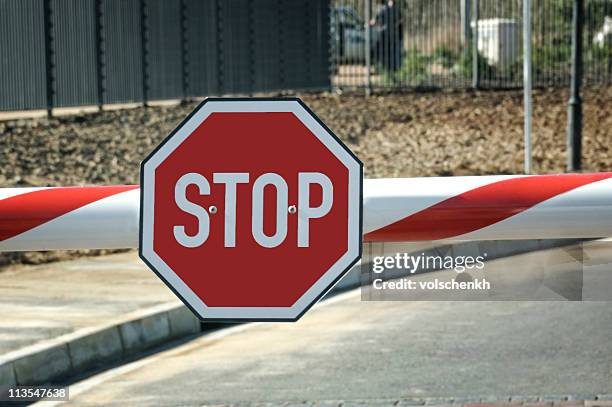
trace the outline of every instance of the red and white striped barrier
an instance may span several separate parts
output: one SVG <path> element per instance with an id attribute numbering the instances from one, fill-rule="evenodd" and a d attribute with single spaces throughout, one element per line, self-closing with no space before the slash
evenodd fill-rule
<path id="1" fill-rule="evenodd" d="M 41 188 L 18 188 L 0 189 L 0 251 L 23 251 L 34 250 L 104 248 L 112 249 L 121 248 L 133 248 L 138 246 L 139 210 L 139 186 L 125 186 L 75 187 Z"/>
<path id="2" fill-rule="evenodd" d="M 496 176 L 393 179 L 364 179 L 363 216 L 364 240 L 373 241 L 469 240 L 572 238 L 595 238 L 612 236 L 612 173 L 529 176 Z M 95 248 L 133 248 L 138 246 L 139 186 L 108 186 L 100 187 L 18 188 L 0 189 L 0 251 L 12 251 Z"/>
<path id="3" fill-rule="evenodd" d="M 457 240 L 484 240 L 562 238 L 591 238 L 612 236 L 612 173 L 581 174 L 457 177 L 398 179 L 373 179 L 364 183 L 364 239 L 371 241 L 411 241 L 452 239 Z"/>

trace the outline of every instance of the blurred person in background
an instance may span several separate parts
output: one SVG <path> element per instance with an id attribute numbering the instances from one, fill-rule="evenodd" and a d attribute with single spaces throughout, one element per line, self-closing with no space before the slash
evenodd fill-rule
<path id="1" fill-rule="evenodd" d="M 376 45 L 374 48 L 374 60 L 384 71 L 391 72 L 397 71 L 402 66 L 403 30 L 401 8 L 394 0 L 380 0 L 376 16 L 369 24 L 376 26 L 380 29 L 380 34 Z"/>

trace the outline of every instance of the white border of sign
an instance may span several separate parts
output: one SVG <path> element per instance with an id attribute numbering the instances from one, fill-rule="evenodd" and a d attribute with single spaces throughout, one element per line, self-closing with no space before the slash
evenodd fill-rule
<path id="1" fill-rule="evenodd" d="M 294 321 L 298 319 L 332 287 L 361 257 L 362 227 L 362 163 L 342 143 L 307 107 L 300 99 L 294 98 L 271 99 L 267 98 L 209 98 L 200 104 L 141 164 L 141 193 L 140 242 L 139 255 L 191 310 L 203 320 L 210 321 Z M 154 225 L 155 169 L 213 112 L 292 112 L 349 170 L 348 203 L 349 220 L 348 218 L 347 252 L 308 290 L 290 307 L 209 307 L 183 282 L 153 249 Z"/>

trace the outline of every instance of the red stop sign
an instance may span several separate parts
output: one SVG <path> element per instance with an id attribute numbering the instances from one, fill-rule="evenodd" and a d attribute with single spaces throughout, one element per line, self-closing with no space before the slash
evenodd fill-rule
<path id="1" fill-rule="evenodd" d="M 143 162 L 141 168 L 141 207 L 140 256 L 159 276 L 202 320 L 296 320 L 328 290 L 359 259 L 361 252 L 361 192 L 362 164 L 322 122 L 298 99 L 223 99 L 204 100 Z"/>

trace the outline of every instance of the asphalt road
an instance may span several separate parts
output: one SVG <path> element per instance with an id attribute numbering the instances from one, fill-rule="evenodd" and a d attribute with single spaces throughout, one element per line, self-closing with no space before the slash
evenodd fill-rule
<path id="1" fill-rule="evenodd" d="M 73 387 L 85 391 L 72 397 L 75 403 L 131 405 L 195 405 L 249 401 L 271 402 L 402 398 L 407 397 L 463 397 L 519 395 L 583 395 L 612 393 L 612 306 L 606 303 L 466 302 L 361 302 L 358 294 L 315 309 L 296 324 L 263 324 L 250 326 L 221 338 L 202 337 L 170 351 L 155 355 L 101 377 L 94 377 Z"/>
<path id="2" fill-rule="evenodd" d="M 357 289 L 333 298 L 315 307 L 295 324 L 276 324 L 268 323 L 244 325 L 197 338 L 187 343 L 92 377 L 71 386 L 71 399 L 74 404 L 134 405 L 138 406 L 161 405 L 184 406 L 243 403 L 271 403 L 278 406 L 290 402 L 355 401 L 366 400 L 368 404 L 382 404 L 406 398 L 434 398 L 428 404 L 437 404 L 434 399 L 475 400 L 479 399 L 502 400 L 510 396 L 569 396 L 586 399 L 599 395 L 612 395 L 612 302 L 455 302 L 395 301 L 363 302 Z"/>

